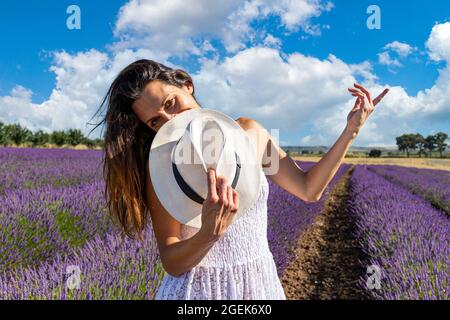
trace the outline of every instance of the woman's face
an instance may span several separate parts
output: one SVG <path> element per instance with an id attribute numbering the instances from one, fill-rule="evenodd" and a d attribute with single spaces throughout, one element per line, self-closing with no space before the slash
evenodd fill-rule
<path id="1" fill-rule="evenodd" d="M 170 85 L 158 80 L 154 80 L 146 85 L 140 98 L 134 101 L 132 108 L 134 112 L 142 122 L 144 122 L 148 127 L 157 132 L 162 125 L 178 114 L 184 111 L 200 107 L 192 96 L 193 88 L 189 85 L 180 88 Z"/>

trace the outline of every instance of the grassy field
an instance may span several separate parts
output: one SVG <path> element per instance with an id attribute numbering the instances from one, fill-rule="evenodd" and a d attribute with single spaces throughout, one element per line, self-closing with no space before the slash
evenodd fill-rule
<path id="1" fill-rule="evenodd" d="M 383 165 L 397 165 L 409 167 L 425 168 L 441 170 L 446 170 L 450 171 L 450 159 L 426 158 L 345 158 L 343 162 L 350 164 L 367 164 L 376 165 L 376 164 Z M 310 161 L 317 162 L 322 158 L 315 156 L 316 157 L 298 156 L 291 157 L 296 160 L 305 161 Z"/>

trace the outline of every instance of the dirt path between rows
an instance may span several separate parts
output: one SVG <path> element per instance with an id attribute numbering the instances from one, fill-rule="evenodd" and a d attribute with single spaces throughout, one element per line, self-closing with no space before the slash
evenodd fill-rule
<path id="1" fill-rule="evenodd" d="M 359 284 L 359 277 L 365 274 L 365 266 L 367 266 L 367 258 L 358 245 L 357 240 L 351 235 L 354 228 L 354 220 L 345 212 L 346 201 L 349 197 L 348 186 L 349 178 L 355 167 L 351 167 L 336 185 L 325 203 L 324 210 L 315 221 L 299 238 L 296 254 L 297 259 L 288 266 L 281 280 L 287 299 L 368 299 L 366 292 Z"/>

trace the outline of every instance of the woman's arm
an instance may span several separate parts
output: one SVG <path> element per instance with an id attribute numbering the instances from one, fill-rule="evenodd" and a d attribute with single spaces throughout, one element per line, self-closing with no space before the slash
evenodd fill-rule
<path id="1" fill-rule="evenodd" d="M 349 89 L 353 96 L 357 97 L 354 108 L 352 109 L 347 118 L 347 124 L 345 128 L 338 139 L 318 163 L 306 172 L 301 169 L 292 158 L 291 158 L 280 148 L 266 129 L 255 120 L 246 118 L 245 127 L 248 132 L 256 133 L 257 148 L 259 157 L 264 164 L 269 160 L 278 162 L 269 164 L 277 166 L 276 170 L 268 170 L 276 173 L 268 174 L 268 176 L 273 182 L 300 199 L 307 202 L 313 202 L 318 201 L 328 184 L 332 179 L 337 171 L 351 144 L 369 115 L 373 112 L 374 108 L 381 100 L 385 96 L 389 90 L 385 89 L 379 96 L 372 101 L 369 92 L 363 87 L 358 84 L 354 84 L 357 89 Z"/>
<path id="2" fill-rule="evenodd" d="M 309 193 L 314 201 L 319 201 L 324 191 L 329 183 L 332 179 L 339 168 L 351 144 L 356 136 L 356 134 L 348 131 L 347 126 L 343 131 L 338 139 L 334 144 L 323 156 L 306 174 L 306 183 Z"/>
<path id="3" fill-rule="evenodd" d="M 160 254 L 162 265 L 166 272 L 173 276 L 177 277 L 190 270 L 198 264 L 208 252 L 214 244 L 216 240 L 211 240 L 203 233 L 201 228 L 194 236 L 184 240 L 180 240 L 180 223 L 169 214 L 162 205 L 156 195 L 151 181 L 147 162 L 146 175 L 147 204 L 150 204 L 150 212 L 152 223 Z"/>
<path id="4" fill-rule="evenodd" d="M 390 90 L 386 89 L 372 101 L 370 92 L 364 87 L 355 83 L 353 88 L 348 89 L 354 97 L 357 97 L 353 108 L 347 116 L 347 124 L 345 128 L 338 139 L 332 147 L 321 159 L 321 160 L 310 169 L 307 174 L 307 185 L 309 190 L 313 195 L 314 199 L 319 200 L 326 187 L 334 176 L 347 152 L 350 145 L 353 141 L 366 121 L 369 115 L 373 112 L 375 107 Z"/>

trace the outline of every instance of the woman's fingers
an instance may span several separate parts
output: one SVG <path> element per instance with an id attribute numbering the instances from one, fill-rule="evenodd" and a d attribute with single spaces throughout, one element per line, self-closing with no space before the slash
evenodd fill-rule
<path id="1" fill-rule="evenodd" d="M 389 91 L 389 88 L 385 88 L 387 89 L 384 89 L 382 93 L 376 97 L 373 101 L 374 106 L 378 104 L 384 97 Z"/>
<path id="2" fill-rule="evenodd" d="M 360 108 L 363 102 L 362 100 L 364 99 L 358 96 L 356 96 L 357 98 L 355 102 L 355 106 L 354 106 L 353 110 L 356 110 Z"/>
<path id="3" fill-rule="evenodd" d="M 239 193 L 235 190 L 233 190 L 233 199 L 235 206 L 236 210 L 236 212 L 239 207 Z"/>
<path id="4" fill-rule="evenodd" d="M 219 200 L 218 199 L 218 196 L 216 188 L 216 185 L 217 179 L 215 171 L 213 168 L 209 168 L 207 173 L 208 187 L 208 193 L 207 197 L 215 201 Z"/>
<path id="5" fill-rule="evenodd" d="M 233 213 L 235 208 L 234 207 L 233 190 L 233 188 L 232 187 L 228 185 L 227 189 L 228 194 L 229 208 L 230 212 L 232 212 Z"/>
<path id="6" fill-rule="evenodd" d="M 226 208 L 227 208 L 229 204 L 228 203 L 227 185 L 227 181 L 225 177 L 223 177 L 221 178 L 220 189 L 220 194 L 219 196 L 221 200 L 222 205 Z"/>
<path id="7" fill-rule="evenodd" d="M 354 86 L 362 91 L 367 97 L 370 103 L 371 102 L 372 102 L 371 96 L 369 91 L 364 87 L 356 83 L 355 82 Z"/>
<path id="8" fill-rule="evenodd" d="M 356 104 L 360 105 L 365 106 L 366 102 L 365 104 L 364 101 L 367 100 L 367 98 L 364 94 L 360 93 L 354 93 L 351 95 L 358 98 L 356 99 L 359 99 L 359 101 L 357 100 L 355 104 L 356 107 Z"/>
<path id="9" fill-rule="evenodd" d="M 364 98 L 368 97 L 360 90 L 355 89 L 351 88 L 348 88 L 348 89 L 354 97 L 355 96 L 360 96 Z"/>
<path id="10" fill-rule="evenodd" d="M 363 97 L 363 98 L 367 98 L 367 95 L 363 92 L 360 90 L 352 88 L 348 88 L 348 89 L 351 93 L 351 94 L 355 96 L 355 94 L 357 94 Z"/>
<path id="11" fill-rule="evenodd" d="M 351 94 L 352 96 L 361 97 L 363 100 L 365 97 L 365 95 L 364 94 L 359 92 L 357 94 L 356 92 Z"/>

